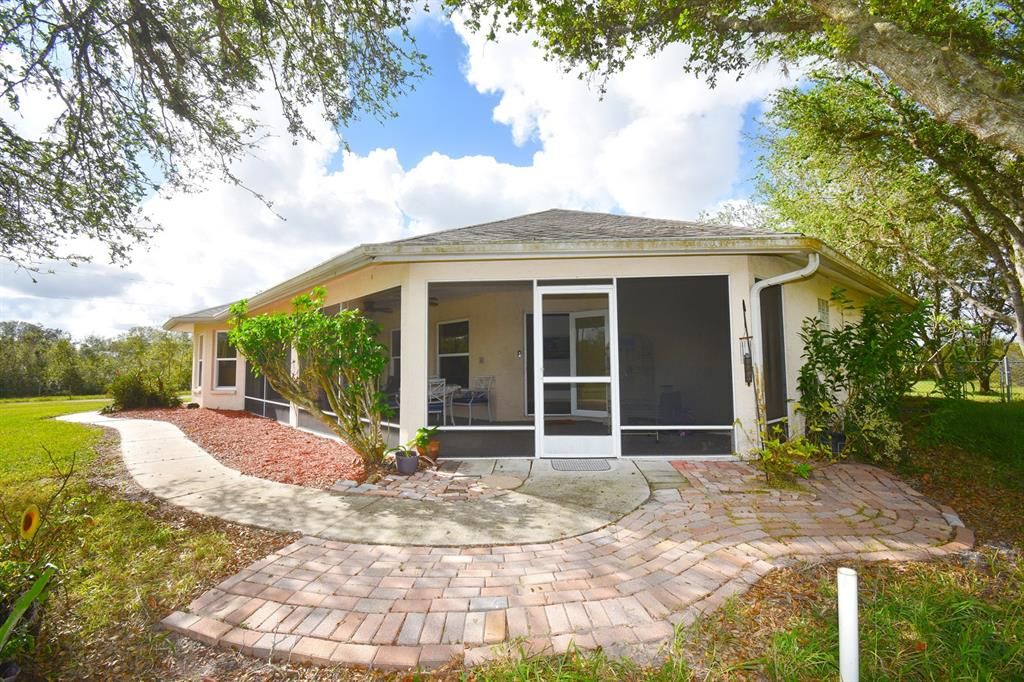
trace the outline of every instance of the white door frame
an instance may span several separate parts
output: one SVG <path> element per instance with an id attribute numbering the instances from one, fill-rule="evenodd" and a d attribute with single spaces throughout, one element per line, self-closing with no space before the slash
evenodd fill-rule
<path id="1" fill-rule="evenodd" d="M 618 374 L 617 302 L 615 294 L 615 280 L 611 284 L 589 285 L 534 285 L 533 307 L 534 389 L 535 457 L 621 457 L 621 439 L 618 397 Z M 607 330 L 610 360 L 609 376 L 545 377 L 543 369 L 543 296 L 560 294 L 605 294 L 608 300 Z M 544 384 L 605 383 L 609 385 L 611 434 L 607 436 L 546 436 L 544 428 Z M 570 344 L 572 350 L 574 339 L 574 334 Z"/>

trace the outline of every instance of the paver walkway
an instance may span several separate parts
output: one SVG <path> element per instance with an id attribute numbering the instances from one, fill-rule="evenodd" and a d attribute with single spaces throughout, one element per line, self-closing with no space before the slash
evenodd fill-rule
<path id="1" fill-rule="evenodd" d="M 756 470 L 740 462 L 613 462 L 613 475 L 562 479 L 535 463 L 526 484 L 504 496 L 452 504 L 334 494 L 245 477 L 221 466 L 167 423 L 99 418 L 96 414 L 71 419 L 118 428 L 127 467 L 144 487 L 195 510 L 279 529 L 286 518 L 291 528 L 319 529 L 246 568 L 162 621 L 165 627 L 206 642 L 262 657 L 392 669 L 433 668 L 461 656 L 469 666 L 521 645 L 530 652 L 562 652 L 573 642 L 581 648 L 602 646 L 612 654 L 644 659 L 656 656 L 680 623 L 688 623 L 746 589 L 773 568 L 798 559 L 915 560 L 941 556 L 971 548 L 974 539 L 951 508 L 938 506 L 883 471 L 864 465 L 838 464 L 817 471 L 800 492 L 765 489 Z M 383 529 L 377 543 L 338 540 L 355 525 L 354 537 L 378 525 Z M 485 547 L 437 540 L 436 526 L 449 529 L 441 537 L 492 538 Z M 552 536 L 546 541 L 500 539 L 521 536 Z M 579 514 L 590 528 L 575 534 Z M 562 514 L 560 534 L 549 515 Z M 638 483 L 647 502 L 634 502 Z M 405 537 L 405 544 L 389 542 L 386 537 Z M 193 485 L 201 490 L 174 496 Z M 558 505 L 558 496 L 577 500 Z M 473 464 L 489 471 L 495 465 Z"/>
<path id="2" fill-rule="evenodd" d="M 679 463 L 676 469 L 686 478 L 681 487 L 656 490 L 651 501 L 606 528 L 553 542 L 469 548 L 368 545 L 305 537 L 247 568 L 163 621 L 169 628 L 204 641 L 262 657 L 393 669 L 434 668 L 460 656 L 468 666 L 522 647 L 531 652 L 563 652 L 572 641 L 580 648 L 603 647 L 610 653 L 648 661 L 659 654 L 678 623 L 688 623 L 745 590 L 767 572 L 794 559 L 848 557 L 866 560 L 917 560 L 963 551 L 973 545 L 973 537 L 951 509 L 937 507 L 886 473 L 867 465 L 834 465 L 816 474 L 803 493 L 762 490 L 755 471 L 741 463 Z"/>

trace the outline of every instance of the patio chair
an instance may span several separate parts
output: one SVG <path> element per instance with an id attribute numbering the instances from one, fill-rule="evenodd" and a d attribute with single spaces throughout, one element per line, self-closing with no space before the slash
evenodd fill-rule
<path id="1" fill-rule="evenodd" d="M 487 409 L 488 421 L 492 421 L 491 402 L 495 380 L 495 376 L 478 376 L 473 380 L 471 388 L 457 392 L 452 398 L 452 407 L 457 405 L 466 407 L 468 411 L 468 424 L 472 425 L 474 405 L 484 405 Z"/>
<path id="2" fill-rule="evenodd" d="M 449 415 L 448 408 L 448 404 L 451 398 L 446 385 L 446 380 L 442 378 L 430 378 L 428 381 L 428 422 L 431 415 L 436 415 L 440 416 L 442 426 L 446 424 Z"/>

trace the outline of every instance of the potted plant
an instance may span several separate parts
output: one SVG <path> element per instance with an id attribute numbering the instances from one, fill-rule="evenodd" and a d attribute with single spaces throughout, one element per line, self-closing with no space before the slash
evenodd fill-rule
<path id="1" fill-rule="evenodd" d="M 396 467 L 399 474 L 406 475 L 411 475 L 417 472 L 419 456 L 418 452 L 407 445 L 400 445 L 390 451 L 394 454 Z"/>
<path id="2" fill-rule="evenodd" d="M 420 457 L 428 458 L 428 452 L 433 434 L 437 432 L 437 427 L 421 427 L 409 442 L 391 449 L 387 452 L 394 454 L 397 471 L 403 475 L 410 475 L 416 473 L 418 466 L 418 461 Z"/>

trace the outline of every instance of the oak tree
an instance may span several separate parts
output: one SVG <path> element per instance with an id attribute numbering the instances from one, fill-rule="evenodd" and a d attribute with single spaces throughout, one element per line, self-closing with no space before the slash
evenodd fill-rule
<path id="1" fill-rule="evenodd" d="M 392 102 L 426 66 L 407 29 L 415 4 L 410 0 L 355 1 L 351 0 L 213 0 L 204 3 L 193 0 L 14 0 L 0 4 L 0 257 L 28 269 L 54 259 L 82 260 L 69 241 L 89 238 L 107 245 L 112 261 L 125 262 L 133 245 L 147 238 L 157 226 L 140 213 L 140 201 L 160 187 L 176 190 L 197 190 L 213 177 L 245 185 L 231 170 L 233 162 L 251 151 L 263 135 L 253 111 L 262 92 L 278 99 L 291 135 L 310 136 L 308 118 L 317 108 L 333 127 L 350 120 L 358 111 L 381 118 L 390 114 Z"/>

